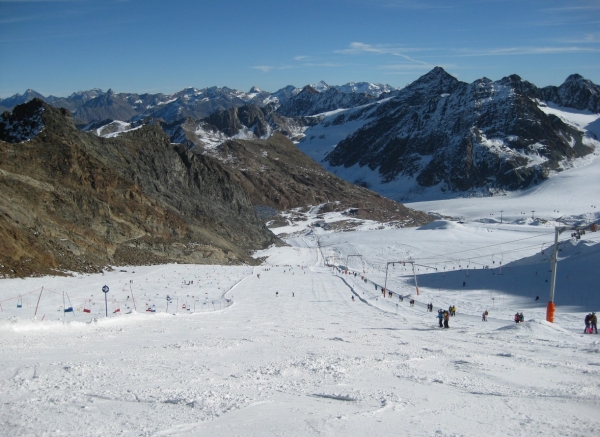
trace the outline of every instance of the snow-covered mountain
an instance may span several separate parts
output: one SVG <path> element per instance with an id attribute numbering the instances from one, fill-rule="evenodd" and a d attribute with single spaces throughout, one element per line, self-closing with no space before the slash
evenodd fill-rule
<path id="1" fill-rule="evenodd" d="M 107 119 L 128 122 L 135 121 L 146 117 L 159 118 L 169 123 L 187 118 L 203 119 L 216 112 L 248 105 L 263 107 L 269 105 L 277 107 L 285 105 L 304 90 L 290 85 L 272 93 L 253 86 L 247 93 L 226 87 L 212 87 L 201 89 L 190 87 L 172 94 L 153 94 L 117 93 L 112 90 L 105 92 L 99 89 L 77 92 L 67 97 L 44 96 L 32 90 L 28 90 L 22 95 L 18 94 L 6 99 L 0 99 L 0 112 L 11 109 L 36 97 L 56 107 L 64 107 L 71 111 L 76 122 L 85 125 Z M 324 95 L 314 99 L 302 112 L 297 102 L 288 106 L 288 111 L 294 115 L 312 115 L 318 112 L 322 112 L 322 108 L 352 107 L 366 102 L 365 96 L 378 97 L 383 93 L 394 89 L 388 85 L 354 82 L 340 86 L 330 86 L 322 81 L 313 87 Z"/>
<path id="2" fill-rule="evenodd" d="M 333 87 L 320 91 L 310 86 L 306 86 L 299 93 L 292 97 L 278 108 L 277 112 L 284 116 L 309 116 L 340 109 L 353 108 L 359 106 L 364 105 L 376 100 L 377 98 L 369 94 L 363 93 L 348 93 L 342 92 Z"/>
<path id="3" fill-rule="evenodd" d="M 326 114 L 320 123 L 307 129 L 299 147 L 330 170 L 348 180 L 365 185 L 389 197 L 406 200 L 425 191 L 432 195 L 442 196 L 450 192 L 480 191 L 488 194 L 503 190 L 521 189 L 546 179 L 550 174 L 572 164 L 573 160 L 594 152 L 599 145 L 593 125 L 580 126 L 569 117 L 575 109 L 588 111 L 592 121 L 600 117 L 597 110 L 599 87 L 579 76 L 570 76 L 562 87 L 541 89 L 515 75 L 496 81 L 484 78 L 469 84 L 461 82 L 438 67 L 389 98 L 358 107 Z M 547 110 L 559 104 L 574 105 L 560 114 Z"/>
<path id="4" fill-rule="evenodd" d="M 540 88 L 514 74 L 497 81 L 483 78 L 469 84 L 458 80 L 438 67 L 399 91 L 387 85 L 353 82 L 340 86 L 332 86 L 323 81 L 300 89 L 290 85 L 272 93 L 253 87 L 246 93 L 225 87 L 188 88 L 172 94 L 131 94 L 97 90 L 75 93 L 66 99 L 46 98 L 69 109 L 78 122 L 86 121 L 84 129 L 111 136 L 147 123 L 159 122 L 172 141 L 202 150 L 214 147 L 230 139 L 263 139 L 279 131 L 297 143 L 304 152 L 346 180 L 366 186 L 396 200 L 407 200 L 425 196 L 442 197 L 462 195 L 466 192 L 486 195 L 525 188 L 546 179 L 554 172 L 575 165 L 577 160 L 594 151 L 598 146 L 600 102 L 600 87 L 577 74 L 571 75 L 561 86 Z M 28 89 L 27 94 L 0 101 L 0 106 L 30 98 L 36 93 Z"/>

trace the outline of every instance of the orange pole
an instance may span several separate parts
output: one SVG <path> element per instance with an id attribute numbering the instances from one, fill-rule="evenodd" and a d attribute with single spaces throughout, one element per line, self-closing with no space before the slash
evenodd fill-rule
<path id="1" fill-rule="evenodd" d="M 554 323 L 555 305 L 551 300 L 549 303 L 548 301 L 546 316 L 546 321 L 551 322 L 549 323 Z"/>

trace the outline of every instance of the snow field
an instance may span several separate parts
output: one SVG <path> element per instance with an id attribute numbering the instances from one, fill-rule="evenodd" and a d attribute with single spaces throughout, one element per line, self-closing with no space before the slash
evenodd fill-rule
<path id="1" fill-rule="evenodd" d="M 191 288 L 181 283 L 192 278 L 201 291 L 205 285 L 215 297 L 233 298 L 234 304 L 223 311 L 165 313 L 112 315 L 93 323 L 13 318 L 3 320 L 0 336 L 3 351 L 0 382 L 4 400 L 0 412 L 0 435 L 162 435 L 366 435 L 374 432 L 386 435 L 476 435 L 483 429 L 490 435 L 529 435 L 535 433 L 575 435 L 591 432 L 598 425 L 597 408 L 600 402 L 600 342 L 597 337 L 580 335 L 581 313 L 554 325 L 527 314 L 527 323 L 517 325 L 511 322 L 511 313 L 522 298 L 506 293 L 503 312 L 490 312 L 489 322 L 481 322 L 479 303 L 469 304 L 477 292 L 439 291 L 424 286 L 419 297 L 408 279 L 394 279 L 397 291 L 416 299 L 416 307 L 381 296 L 372 283 L 382 284 L 379 270 L 366 268 L 367 284 L 357 276 L 340 273 L 320 264 L 328 247 L 317 248 L 310 237 L 302 237 L 302 246 L 272 248 L 261 254 L 268 259 L 261 267 L 164 266 L 140 267 L 98 275 L 3 281 L 12 288 L 36 286 L 43 282 L 67 291 L 73 300 L 106 283 L 129 284 L 129 277 L 148 294 L 165 293 L 162 283 L 167 281 L 181 295 Z M 337 248 L 341 255 L 357 249 L 377 255 L 360 237 L 388 242 L 396 232 L 407 235 L 444 230 L 419 231 L 406 229 L 332 234 L 328 239 L 345 238 Z M 455 303 L 458 310 L 447 331 L 438 329 L 434 313 L 425 313 L 425 302 Z M 368 303 L 350 299 L 354 292 Z M 46 329 L 18 328 L 48 324 Z M 439 248 L 443 235 L 435 235 Z M 209 277 L 218 273 L 222 281 Z"/>

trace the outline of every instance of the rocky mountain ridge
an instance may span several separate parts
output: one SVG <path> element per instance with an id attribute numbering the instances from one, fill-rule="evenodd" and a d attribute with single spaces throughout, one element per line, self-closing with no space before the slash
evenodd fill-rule
<path id="1" fill-rule="evenodd" d="M 264 140 L 229 140 L 216 147 L 194 151 L 184 145 L 172 143 L 160 122 L 142 123 L 117 136 L 106 135 L 102 137 L 76 129 L 69 110 L 54 108 L 37 98 L 0 115 L 0 275 L 20 276 L 69 272 L 96 272 L 107 266 L 150 264 L 172 262 L 219 264 L 257 263 L 250 255 L 252 251 L 280 242 L 263 224 L 266 217 L 273 226 L 283 220 L 277 214 L 285 209 L 352 212 L 354 218 L 393 222 L 398 226 L 412 226 L 426 223 L 432 219 L 428 214 L 412 210 L 363 188 L 354 186 L 326 172 L 323 168 L 301 153 L 287 137 L 277 133 Z"/>
<path id="2" fill-rule="evenodd" d="M 271 94 L 254 87 L 247 93 L 217 87 L 201 90 L 190 88 L 172 95 L 123 96 L 110 92 L 87 101 L 80 114 L 95 105 L 99 106 L 96 116 L 107 117 L 104 109 L 110 106 L 113 114 L 123 111 L 122 121 L 108 117 L 105 121 L 90 123 L 84 128 L 100 135 L 113 136 L 147 123 L 160 124 L 174 143 L 183 144 L 199 154 L 232 139 L 265 139 L 277 132 L 286 135 L 311 157 L 350 181 L 368 186 L 389 197 L 399 200 L 414 199 L 420 193 L 433 187 L 441 193 L 477 192 L 483 194 L 524 188 L 543 180 L 566 164 L 593 151 L 590 134 L 565 122 L 543 108 L 548 105 L 595 113 L 600 112 L 600 87 L 578 75 L 571 75 L 561 86 L 540 88 L 514 74 L 496 81 L 484 78 L 469 84 L 460 81 L 438 67 L 401 90 L 365 83 L 330 86 L 323 82 L 300 89 L 290 86 Z M 130 115 L 144 108 L 153 115 Z"/>
<path id="3" fill-rule="evenodd" d="M 187 118 L 202 119 L 215 112 L 248 105 L 263 107 L 269 105 L 277 107 L 285 104 L 304 90 L 291 85 L 272 93 L 253 86 L 247 93 L 226 87 L 212 87 L 201 89 L 187 88 L 172 94 L 128 93 L 117 93 L 110 89 L 106 92 L 96 89 L 74 93 L 67 97 L 43 96 L 33 90 L 28 90 L 22 95 L 18 94 L 5 99 L 0 99 L 0 113 L 12 109 L 19 104 L 25 103 L 36 97 L 53 106 L 66 108 L 72 112 L 75 122 L 80 125 L 84 125 L 106 119 L 127 122 L 134 122 L 143 118 L 154 118 L 169 123 Z M 363 82 L 353 82 L 340 86 L 330 86 L 321 81 L 316 87 L 329 94 L 339 94 L 347 99 L 356 94 L 378 97 L 383 93 L 393 92 L 394 88 L 388 85 L 374 84 Z"/>
<path id="4" fill-rule="evenodd" d="M 597 111 L 600 87 L 576 75 L 572 76 L 560 87 L 539 89 L 515 75 L 495 81 L 485 78 L 469 84 L 459 81 L 438 67 L 384 101 L 347 110 L 326 117 L 319 123 L 307 129 L 299 148 L 334 172 L 339 169 L 350 178 L 352 172 L 343 169 L 354 168 L 354 183 L 369 180 L 365 184 L 398 200 L 407 199 L 424 189 L 435 187 L 441 192 L 487 191 L 523 189 L 547 178 L 551 171 L 561 171 L 561 164 L 586 155 L 595 151 L 593 135 L 568 124 L 555 115 L 545 112 L 542 99 L 560 105 L 570 104 L 580 110 Z M 332 151 L 330 144 L 336 144 Z"/>
<path id="5" fill-rule="evenodd" d="M 171 144 L 159 125 L 147 125 L 116 138 L 101 138 L 76 129 L 69 111 L 52 107 L 35 99 L 0 117 L 0 274 L 13 276 L 70 271 L 96 271 L 110 265 L 161 263 L 165 262 L 212 263 L 255 263 L 249 252 L 279 242 L 258 217 L 248 196 L 239 183 L 239 176 L 211 157 L 194 154 L 184 146 Z M 20 132 L 29 132 L 28 138 L 15 136 L 15 128 Z M 22 126 L 37 125 L 35 134 Z"/>

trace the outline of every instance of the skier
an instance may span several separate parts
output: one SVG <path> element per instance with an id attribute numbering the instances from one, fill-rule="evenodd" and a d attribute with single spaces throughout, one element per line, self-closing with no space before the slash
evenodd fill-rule
<path id="1" fill-rule="evenodd" d="M 482 321 L 487 321 L 487 318 L 488 312 L 489 311 L 485 310 L 482 315 Z"/>
<path id="2" fill-rule="evenodd" d="M 443 310 L 439 308 L 437 317 L 439 321 L 439 327 L 443 327 L 443 318 L 444 320 Z"/>
<path id="3" fill-rule="evenodd" d="M 585 316 L 584 323 L 585 321 L 585 325 L 584 334 L 589 333 L 590 333 L 591 329 L 590 327 L 591 323 L 591 317 L 592 317 L 591 313 L 589 313 Z"/>
<path id="4" fill-rule="evenodd" d="M 590 332 L 591 334 L 593 330 L 596 333 L 594 334 L 598 334 L 597 329 L 597 317 L 595 312 L 592 312 L 590 322 Z"/>
<path id="5" fill-rule="evenodd" d="M 449 323 L 450 316 L 449 312 L 444 312 L 443 316 L 444 318 L 444 328 L 449 328 L 448 322 Z"/>
<path id="6" fill-rule="evenodd" d="M 520 314 L 519 312 L 519 322 L 523 323 L 524 321 L 524 316 L 522 311 Z"/>
<path id="7" fill-rule="evenodd" d="M 278 297 L 278 290 L 276 293 L 276 297 Z"/>
<path id="8" fill-rule="evenodd" d="M 514 319 L 515 323 L 519 323 L 520 321 L 520 316 L 518 312 L 517 312 L 514 317 Z"/>
<path id="9" fill-rule="evenodd" d="M 354 303 L 355 300 L 353 295 L 352 295 L 351 299 Z"/>

